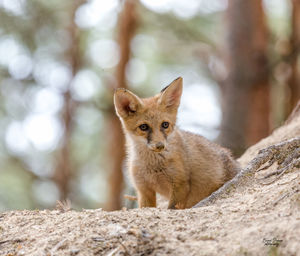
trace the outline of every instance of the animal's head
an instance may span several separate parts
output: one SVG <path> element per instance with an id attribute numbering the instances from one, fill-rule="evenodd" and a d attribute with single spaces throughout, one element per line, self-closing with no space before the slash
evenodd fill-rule
<path id="1" fill-rule="evenodd" d="M 114 97 L 114 102 L 117 114 L 121 120 L 124 129 L 135 141 L 146 144 L 152 151 L 160 152 L 167 148 L 167 137 L 173 132 L 176 122 L 176 118 L 182 92 L 182 79 L 180 76 L 158 94 L 150 98 L 140 98 L 128 90 L 121 88 L 116 90 Z"/>

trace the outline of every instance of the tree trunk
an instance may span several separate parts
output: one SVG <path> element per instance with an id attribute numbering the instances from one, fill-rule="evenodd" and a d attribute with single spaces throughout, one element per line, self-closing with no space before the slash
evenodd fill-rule
<path id="1" fill-rule="evenodd" d="M 109 148 L 108 152 L 110 153 L 109 157 L 111 166 L 109 177 L 109 190 L 108 199 L 106 205 L 106 210 L 117 210 L 121 208 L 121 203 L 122 201 L 121 196 L 123 189 L 123 160 L 125 155 L 124 148 L 124 137 L 119 119 L 116 115 L 113 107 L 107 117 L 107 130 L 110 135 L 110 139 L 108 145 Z M 120 62 L 119 62 L 115 73 L 116 83 L 110 86 L 111 90 L 120 87 L 127 88 L 127 85 L 125 75 L 126 64 L 128 63 L 130 56 L 130 43 L 136 28 L 136 9 L 137 1 L 133 0 L 124 0 L 124 5 L 119 17 L 118 32 L 118 41 L 120 49 Z"/>
<path id="2" fill-rule="evenodd" d="M 227 14 L 227 29 L 228 33 L 226 38 L 225 61 L 228 68 L 228 75 L 222 87 L 222 104 L 223 116 L 221 126 L 221 132 L 219 137 L 219 141 L 222 145 L 231 149 L 237 157 L 248 147 L 269 134 L 270 95 L 269 78 L 267 55 L 267 33 L 261 0 L 253 0 L 249 1 L 239 0 L 229 0 Z"/>
<path id="3" fill-rule="evenodd" d="M 71 178 L 72 174 L 72 166 L 70 156 L 70 144 L 72 132 L 73 124 L 72 117 L 74 113 L 75 109 L 75 103 L 72 98 L 70 92 L 70 84 L 69 87 L 63 95 L 64 99 L 64 106 L 62 110 L 62 121 L 64 125 L 64 132 L 62 140 L 62 144 L 57 157 L 57 163 L 56 168 L 53 179 L 56 183 L 59 189 L 60 193 L 60 201 L 66 201 L 68 197 L 69 191 L 69 182 Z M 66 58 L 70 64 L 72 71 L 72 77 L 75 77 L 76 73 L 77 73 L 80 66 L 80 60 L 79 37 L 79 32 L 76 24 L 75 23 L 75 15 L 77 8 L 85 1 L 79 0 L 73 3 L 71 11 L 70 20 L 70 24 L 67 28 L 71 39 L 70 46 L 66 53 L 65 59 Z"/>
<path id="4" fill-rule="evenodd" d="M 300 48 L 300 0 L 292 0 L 292 25 L 291 46 L 292 50 L 291 57 L 291 76 L 289 82 L 289 92 L 288 109 L 287 108 L 288 115 L 296 105 L 298 100 L 300 99 L 300 88 L 299 73 L 298 60 Z"/>

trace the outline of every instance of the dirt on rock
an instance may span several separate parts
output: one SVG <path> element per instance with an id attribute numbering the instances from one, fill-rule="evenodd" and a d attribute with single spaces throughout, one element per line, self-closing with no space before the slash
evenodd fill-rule
<path id="1" fill-rule="evenodd" d="M 300 255 L 300 168 L 285 174 L 275 182 L 269 185 L 262 185 L 259 179 L 265 174 L 274 170 L 277 166 L 273 166 L 263 172 L 256 173 L 250 181 L 246 184 L 231 191 L 226 197 L 216 201 L 213 205 L 199 208 L 183 210 L 167 210 L 163 208 L 150 209 L 137 209 L 108 212 L 101 210 L 66 211 L 60 210 L 26 211 L 13 211 L 0 213 L 0 255 L 126 255 Z M 274 131 L 272 135 L 250 148 L 239 160 L 243 167 L 257 155 L 258 150 L 278 142 L 300 135 L 300 116 L 289 123 Z"/>

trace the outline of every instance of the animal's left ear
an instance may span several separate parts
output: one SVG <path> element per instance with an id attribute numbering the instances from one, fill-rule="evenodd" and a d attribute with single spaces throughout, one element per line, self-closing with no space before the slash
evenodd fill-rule
<path id="1" fill-rule="evenodd" d="M 133 115 L 142 108 L 143 104 L 140 98 L 128 90 L 127 90 L 123 88 L 120 88 L 115 91 L 114 98 L 114 102 L 117 115 L 122 118 L 126 118 Z"/>
<path id="2" fill-rule="evenodd" d="M 183 87 L 182 83 L 183 79 L 180 77 L 179 77 L 175 80 L 169 85 L 161 91 L 161 95 L 159 100 L 159 104 L 163 105 L 168 108 L 176 108 L 176 110 L 179 106 L 182 93 L 182 87 Z"/>

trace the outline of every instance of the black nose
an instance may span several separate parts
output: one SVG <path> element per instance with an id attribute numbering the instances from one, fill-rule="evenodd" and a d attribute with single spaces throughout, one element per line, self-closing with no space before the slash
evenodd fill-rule
<path id="1" fill-rule="evenodd" d="M 160 150 L 164 149 L 165 146 L 164 145 L 162 142 L 158 142 L 156 145 L 156 147 L 159 151 Z"/>

